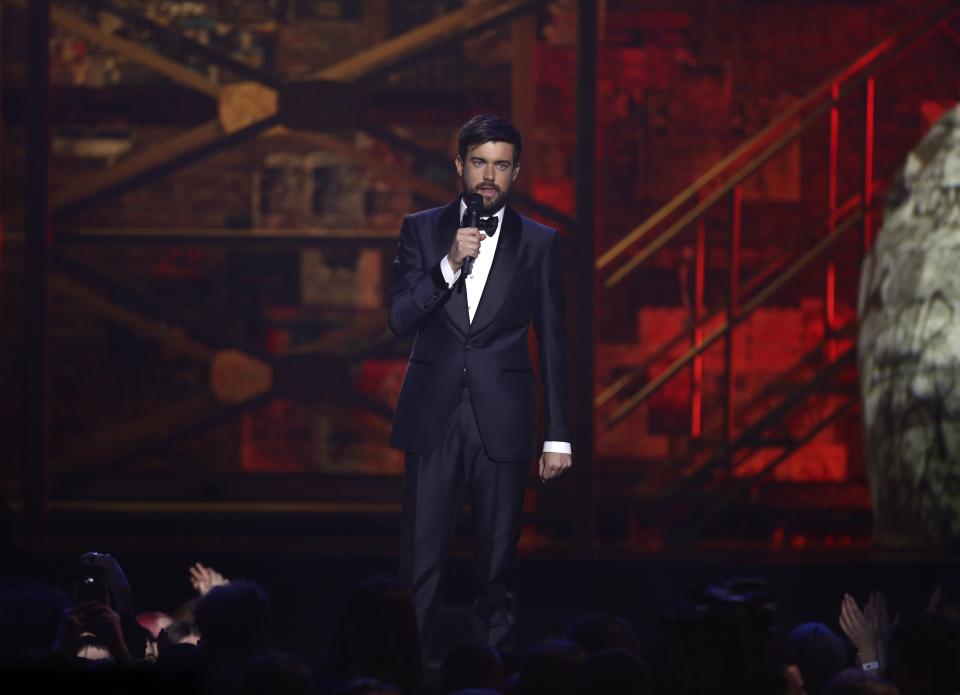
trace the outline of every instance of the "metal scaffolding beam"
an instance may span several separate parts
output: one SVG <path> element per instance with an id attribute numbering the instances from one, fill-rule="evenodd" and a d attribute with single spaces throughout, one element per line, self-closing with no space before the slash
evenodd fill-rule
<path id="1" fill-rule="evenodd" d="M 26 169 L 25 284 L 24 318 L 26 351 L 24 403 L 25 415 L 23 471 L 23 513 L 24 531 L 26 539 L 37 539 L 42 535 L 45 512 L 46 482 L 46 432 L 47 412 L 46 385 L 47 381 L 46 340 L 47 272 L 49 245 L 47 194 L 49 113 L 48 108 L 49 75 L 48 70 L 48 47 L 50 8 L 46 0 L 33 0 L 28 7 L 28 83 L 25 118 L 27 155 Z"/>

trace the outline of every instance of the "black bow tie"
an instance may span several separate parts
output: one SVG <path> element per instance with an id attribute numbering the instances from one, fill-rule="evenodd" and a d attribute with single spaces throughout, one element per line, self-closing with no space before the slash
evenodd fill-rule
<path id="1" fill-rule="evenodd" d="M 493 236 L 496 232 L 498 228 L 498 219 L 496 215 L 491 215 L 487 217 L 478 220 L 477 227 L 480 231 L 485 232 L 487 236 Z M 467 226 L 467 215 L 465 214 L 461 222 L 461 226 Z"/>
<path id="2" fill-rule="evenodd" d="M 488 236 L 492 236 L 496 233 L 498 226 L 498 218 L 495 216 L 491 216 L 486 218 L 481 218 L 478 223 L 478 230 L 485 232 Z"/>

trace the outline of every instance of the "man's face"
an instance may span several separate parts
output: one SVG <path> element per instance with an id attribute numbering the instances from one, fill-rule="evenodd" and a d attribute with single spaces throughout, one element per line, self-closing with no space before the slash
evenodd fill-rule
<path id="1" fill-rule="evenodd" d="M 464 194 L 477 193 L 483 197 L 485 210 L 495 209 L 505 201 L 509 190 L 519 171 L 519 164 L 514 164 L 514 144 L 498 141 L 490 141 L 468 149 L 465 161 L 458 155 L 455 161 L 458 174 L 462 180 Z"/>

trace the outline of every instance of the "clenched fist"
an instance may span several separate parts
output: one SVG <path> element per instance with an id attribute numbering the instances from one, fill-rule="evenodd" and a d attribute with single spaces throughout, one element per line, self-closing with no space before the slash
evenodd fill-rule
<path id="1" fill-rule="evenodd" d="M 458 228 L 447 256 L 454 273 L 462 268 L 465 257 L 470 257 L 476 259 L 480 252 L 480 242 L 487 237 L 475 227 Z"/>
<path id="2" fill-rule="evenodd" d="M 558 452 L 542 452 L 539 462 L 539 477 L 543 483 L 556 478 L 572 466 L 572 455 Z"/>

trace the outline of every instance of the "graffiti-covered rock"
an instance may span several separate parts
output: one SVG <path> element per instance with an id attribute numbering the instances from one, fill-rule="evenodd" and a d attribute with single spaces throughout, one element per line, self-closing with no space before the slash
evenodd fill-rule
<path id="1" fill-rule="evenodd" d="M 861 321 L 859 340 L 860 383 L 865 431 L 865 454 L 873 501 L 875 541 L 881 545 L 943 547 L 956 545 L 960 536 L 960 105 L 947 112 L 909 156 L 888 199 L 883 224 L 873 249 L 864 261 L 860 285 L 859 310 Z"/>

